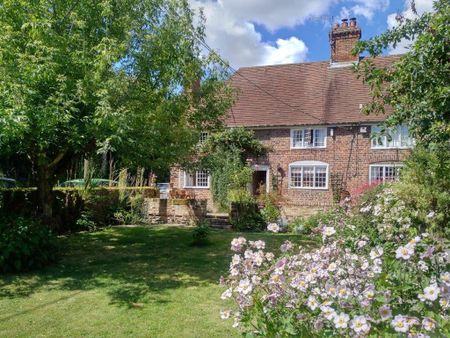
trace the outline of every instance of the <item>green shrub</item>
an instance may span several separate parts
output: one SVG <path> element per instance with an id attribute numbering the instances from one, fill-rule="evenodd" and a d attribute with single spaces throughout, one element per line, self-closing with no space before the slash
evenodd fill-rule
<path id="1" fill-rule="evenodd" d="M 260 201 L 264 206 L 262 210 L 261 209 L 261 213 L 266 223 L 275 223 L 280 219 L 281 215 L 281 211 L 278 205 L 279 203 L 279 195 L 275 192 L 271 192 L 273 193 L 264 193 L 260 195 Z"/>
<path id="2" fill-rule="evenodd" d="M 44 226 L 38 223 L 33 219 L 20 216 L 3 217 L 0 221 L 0 271 L 5 272 L 24 271 L 45 266 L 52 262 L 56 259 L 58 252 L 57 240 L 51 230 Z"/>
<path id="3" fill-rule="evenodd" d="M 79 228 L 79 230 L 90 231 L 88 232 L 96 231 L 97 229 L 96 223 L 92 220 L 92 216 L 91 212 L 87 211 L 83 211 L 85 212 L 82 212 L 80 218 L 78 219 L 76 223 Z"/>
<path id="4" fill-rule="evenodd" d="M 231 218 L 230 222 L 234 230 L 239 231 L 263 231 L 266 227 L 266 223 L 259 209 L 258 203 L 253 200 L 242 200 L 241 202 L 232 202 Z"/>
<path id="5" fill-rule="evenodd" d="M 196 226 L 193 231 L 192 236 L 193 236 L 193 240 L 192 244 L 198 246 L 205 245 L 209 243 L 209 236 L 210 230 L 208 222 L 205 220 L 200 220 L 202 221 L 197 222 Z"/>
<path id="6" fill-rule="evenodd" d="M 295 219 L 288 223 L 288 231 L 292 233 L 305 235 L 309 235 L 311 232 L 311 227 L 306 225 L 306 221 L 305 217 L 301 216 L 300 216 L 295 218 Z"/>

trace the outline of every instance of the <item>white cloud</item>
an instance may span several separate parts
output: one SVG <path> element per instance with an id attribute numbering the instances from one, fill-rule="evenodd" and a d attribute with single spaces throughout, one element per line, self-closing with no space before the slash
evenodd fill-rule
<path id="1" fill-rule="evenodd" d="M 341 11 L 340 16 L 343 18 L 347 18 L 353 16 L 364 16 L 367 20 L 372 20 L 374 16 L 377 11 L 383 11 L 387 9 L 389 5 L 390 1 L 388 0 L 354 0 L 352 5 L 350 7 L 344 6 Z"/>
<path id="2" fill-rule="evenodd" d="M 269 64 L 281 64 L 298 62 L 300 60 L 305 60 L 308 49 L 304 42 L 295 37 L 292 37 L 287 40 L 281 39 L 276 40 L 276 47 L 272 46 L 265 46 L 266 52 L 266 59 L 264 63 Z"/>
<path id="3" fill-rule="evenodd" d="M 396 19 L 397 15 L 403 16 L 405 18 L 409 19 L 413 19 L 418 16 L 412 11 L 411 6 L 411 0 L 405 0 L 404 4 L 404 8 L 403 12 L 399 13 L 393 13 L 388 16 L 387 20 L 388 30 L 398 26 L 400 24 Z M 417 14 L 420 15 L 426 12 L 429 12 L 433 10 L 433 0 L 416 0 L 415 3 Z M 413 41 L 404 39 L 398 43 L 395 48 L 389 48 L 389 54 L 399 54 L 406 53 L 413 42 Z"/>
<path id="4" fill-rule="evenodd" d="M 293 36 L 275 41 L 263 41 L 261 34 L 255 29 L 255 24 L 261 25 L 271 32 L 275 32 L 281 28 L 290 28 L 303 24 L 309 19 L 320 18 L 328 14 L 331 6 L 342 4 L 344 0 L 211 0 L 189 0 L 193 9 L 203 8 L 206 19 L 206 42 L 217 51 L 234 67 L 284 63 L 302 62 L 306 60 L 308 49 L 300 36 Z M 350 6 L 345 7 L 341 13 L 346 13 L 345 17 L 353 16 L 364 16 L 370 20 L 376 11 L 383 10 L 388 4 L 390 0 L 347 0 L 344 2 Z"/>

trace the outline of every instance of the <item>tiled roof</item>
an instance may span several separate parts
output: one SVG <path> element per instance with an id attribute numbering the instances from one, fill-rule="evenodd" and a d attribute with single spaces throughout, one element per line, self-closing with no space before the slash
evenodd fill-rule
<path id="1" fill-rule="evenodd" d="M 240 68 L 231 80 L 232 86 L 237 89 L 237 98 L 225 121 L 228 126 L 242 126 L 253 127 L 276 126 L 309 125 L 375 122 L 382 121 L 385 116 L 365 115 L 361 113 L 360 105 L 370 101 L 369 90 L 367 86 L 363 84 L 361 79 L 357 79 L 352 67 L 331 67 L 328 61 L 315 62 L 268 66 Z M 396 60 L 399 56 L 384 56 L 375 59 L 376 65 L 386 65 Z"/>

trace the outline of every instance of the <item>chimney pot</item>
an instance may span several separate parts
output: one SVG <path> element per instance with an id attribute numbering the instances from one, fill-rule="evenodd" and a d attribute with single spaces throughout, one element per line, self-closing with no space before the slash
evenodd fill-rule
<path id="1" fill-rule="evenodd" d="M 352 50 L 361 37 L 361 28 L 357 24 L 356 18 L 352 18 L 348 19 L 343 19 L 341 24 L 336 23 L 331 30 L 330 34 L 331 54 L 331 63 L 342 62 L 353 62 L 359 60 L 359 56 L 355 56 L 352 54 Z M 348 25 L 350 20 L 350 26 Z"/>

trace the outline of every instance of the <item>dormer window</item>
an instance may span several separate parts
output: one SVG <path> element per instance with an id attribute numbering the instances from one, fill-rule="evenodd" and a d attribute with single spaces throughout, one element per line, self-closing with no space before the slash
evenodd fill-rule
<path id="1" fill-rule="evenodd" d="M 300 128 L 298 129 L 291 129 L 291 149 L 297 149 L 320 148 L 326 148 L 326 140 L 327 128 Z"/>

